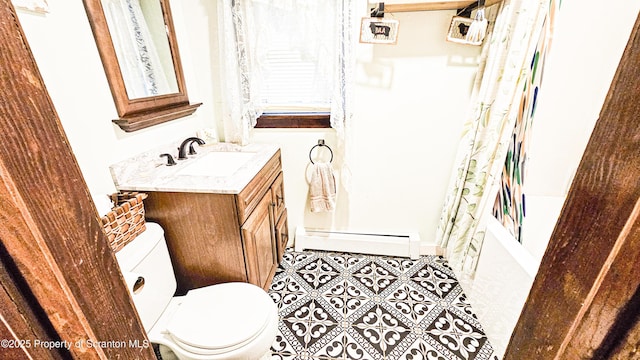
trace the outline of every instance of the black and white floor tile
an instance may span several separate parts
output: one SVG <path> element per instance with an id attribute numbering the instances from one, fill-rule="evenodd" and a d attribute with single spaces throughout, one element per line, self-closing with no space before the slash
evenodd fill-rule
<path id="1" fill-rule="evenodd" d="M 321 360 L 335 359 L 434 360 L 496 360 L 493 350 L 450 267 L 441 256 L 428 256 L 414 259 L 316 251 L 295 252 L 288 249 L 272 283 L 269 293 L 278 306 L 280 319 L 277 338 L 272 347 L 273 360 L 298 359 Z"/>

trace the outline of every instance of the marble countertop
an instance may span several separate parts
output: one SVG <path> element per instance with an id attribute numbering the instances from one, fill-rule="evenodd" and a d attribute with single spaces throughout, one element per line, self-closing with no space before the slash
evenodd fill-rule
<path id="1" fill-rule="evenodd" d="M 253 144 L 242 146 L 226 143 L 207 144 L 196 148 L 198 154 L 190 156 L 185 160 L 176 160 L 178 143 L 151 150 L 114 164 L 110 166 L 111 174 L 117 190 L 146 191 L 190 192 L 233 194 L 239 194 L 278 150 L 278 146 L 263 144 Z M 238 170 L 227 176 L 181 174 L 186 168 L 211 152 L 245 152 L 254 154 L 238 168 Z M 166 166 L 167 160 L 159 155 L 163 153 L 171 153 L 178 165 L 173 166 Z"/>

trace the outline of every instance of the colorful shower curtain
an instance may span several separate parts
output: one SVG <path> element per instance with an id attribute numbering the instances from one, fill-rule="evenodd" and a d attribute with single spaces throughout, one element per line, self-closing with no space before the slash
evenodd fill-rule
<path id="1" fill-rule="evenodd" d="M 532 126 L 537 106 L 537 102 L 543 76 L 543 71 L 547 53 L 550 47 L 552 38 L 554 18 L 557 11 L 556 2 L 552 0 L 549 7 L 549 14 L 545 21 L 526 74 L 527 80 L 520 94 L 519 109 L 502 172 L 499 189 L 493 208 L 493 214 L 514 237 L 518 242 L 522 243 L 522 226 L 526 213 L 526 197 L 524 189 L 526 174 L 529 144 L 532 132 Z"/>
<path id="2" fill-rule="evenodd" d="M 497 185 L 517 117 L 520 112 L 518 95 L 524 87 L 527 80 L 526 75 L 546 18 L 548 14 L 549 0 L 506 0 L 500 6 L 493 30 L 483 49 L 470 110 L 459 147 L 453 176 L 445 201 L 436 235 L 437 243 L 445 250 L 449 263 L 460 276 L 469 275 L 474 272 L 484 236 L 479 225 L 487 205 L 491 205 L 496 196 Z"/>

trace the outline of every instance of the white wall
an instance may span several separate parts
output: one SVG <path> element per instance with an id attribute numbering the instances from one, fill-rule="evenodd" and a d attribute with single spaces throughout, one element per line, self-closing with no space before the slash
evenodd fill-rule
<path id="1" fill-rule="evenodd" d="M 171 3 L 188 92 L 191 101 L 204 103 L 192 116 L 132 133 L 126 133 L 110 121 L 118 116 L 115 106 L 85 11 L 81 1 L 49 1 L 50 12 L 44 15 L 18 10 L 18 16 L 47 88 L 90 191 L 97 194 L 106 194 L 115 191 L 108 166 L 113 163 L 162 144 L 179 140 L 195 133 L 197 129 L 213 126 L 212 71 L 207 59 L 209 47 L 202 47 L 199 41 L 206 41 L 206 36 L 198 34 L 196 44 L 192 40 L 194 31 L 200 33 L 207 21 L 203 14 L 186 6 L 184 14 L 180 0 Z"/>
<path id="2" fill-rule="evenodd" d="M 308 208 L 308 187 L 304 179 L 309 161 L 309 150 L 323 137 L 334 150 L 336 146 L 335 132 L 331 129 L 317 130 L 255 130 L 253 140 L 260 142 L 277 142 L 282 148 L 286 193 L 290 227 L 303 226 L 314 228 L 377 232 L 397 232 L 418 231 L 423 242 L 433 242 L 462 127 L 479 54 L 479 48 L 451 43 L 444 40 L 454 11 L 399 13 L 392 16 L 400 22 L 398 42 L 396 46 L 359 44 L 358 50 L 353 137 L 352 189 L 349 193 L 339 188 L 337 209 L 334 215 L 311 213 Z"/>

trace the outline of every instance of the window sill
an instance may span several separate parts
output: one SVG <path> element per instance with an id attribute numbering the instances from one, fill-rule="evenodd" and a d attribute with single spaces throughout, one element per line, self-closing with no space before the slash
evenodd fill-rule
<path id="1" fill-rule="evenodd" d="M 264 114 L 258 118 L 255 128 L 330 128 L 330 117 L 329 113 L 279 113 L 277 114 L 271 113 L 269 114 Z"/>

